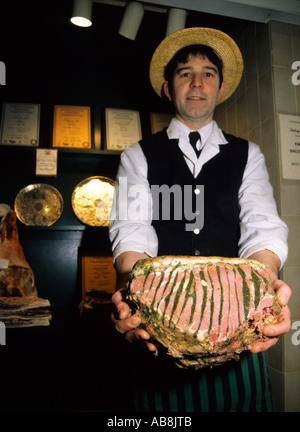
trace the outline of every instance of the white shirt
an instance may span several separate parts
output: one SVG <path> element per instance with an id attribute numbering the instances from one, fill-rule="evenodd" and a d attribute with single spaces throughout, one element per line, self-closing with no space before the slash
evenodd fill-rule
<path id="1" fill-rule="evenodd" d="M 139 143 L 134 143 L 122 152 L 116 181 L 115 194 L 110 219 L 109 235 L 111 240 L 114 260 L 120 253 L 127 251 L 133 251 L 147 254 L 152 257 L 157 256 L 158 248 L 158 241 L 156 233 L 151 224 L 152 220 L 152 200 L 151 191 L 147 177 L 147 161 Z M 240 216 L 240 227 L 239 256 L 245 258 L 258 251 L 268 249 L 275 253 L 281 261 L 281 268 L 287 259 L 288 251 L 287 241 L 288 231 L 286 224 L 279 218 L 266 166 L 264 157 L 258 145 L 249 142 L 248 158 L 239 192 Z M 205 163 L 219 153 L 219 146 L 228 144 L 221 130 L 214 121 L 200 129 L 202 151 L 198 159 L 189 142 L 188 134 L 191 130 L 181 122 L 174 118 L 167 129 L 169 139 L 179 139 L 178 143 L 188 167 L 196 179 Z"/>

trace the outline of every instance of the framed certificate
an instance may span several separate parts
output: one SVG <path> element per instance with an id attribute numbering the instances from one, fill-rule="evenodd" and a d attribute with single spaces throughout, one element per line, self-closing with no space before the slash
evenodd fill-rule
<path id="1" fill-rule="evenodd" d="M 54 108 L 53 140 L 53 147 L 73 148 L 91 149 L 91 130 L 90 107 L 78 106 L 70 106 L 56 105 Z"/>
<path id="2" fill-rule="evenodd" d="M 81 258 L 82 270 L 82 296 L 81 309 L 92 309 L 100 303 L 110 303 L 112 294 L 115 292 L 116 286 L 116 273 L 113 264 L 113 260 L 112 256 L 87 256 L 83 255 Z"/>
<path id="3" fill-rule="evenodd" d="M 4 145 L 31 146 L 35 147 L 39 145 L 40 114 L 40 104 L 15 103 L 3 103 L 3 110 L 1 128 L 1 144 Z"/>
<path id="4" fill-rule="evenodd" d="M 282 168 L 282 175 L 284 179 L 300 180 L 300 115 L 294 115 L 278 114 L 279 121 L 280 141 L 281 146 Z"/>
<path id="5" fill-rule="evenodd" d="M 140 117 L 139 111 L 132 110 L 128 110 L 114 109 L 107 108 L 105 111 L 106 127 L 106 150 L 113 150 L 122 151 L 128 146 L 138 141 L 142 138 L 141 128 Z"/>
<path id="6" fill-rule="evenodd" d="M 168 127 L 170 122 L 173 117 L 173 115 L 172 114 L 162 113 L 150 113 L 150 117 L 151 129 L 152 134 L 153 134 L 161 130 L 165 127 Z"/>

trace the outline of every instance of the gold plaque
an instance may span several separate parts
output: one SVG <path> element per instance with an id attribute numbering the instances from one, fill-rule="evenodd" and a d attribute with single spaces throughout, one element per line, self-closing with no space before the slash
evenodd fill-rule
<path id="1" fill-rule="evenodd" d="M 72 207 L 75 214 L 80 221 L 91 226 L 108 226 L 112 204 L 115 186 L 115 182 L 112 180 L 105 177 L 95 176 L 86 179 L 79 183 L 74 190 L 72 196 Z"/>
<path id="2" fill-rule="evenodd" d="M 56 105 L 54 108 L 53 142 L 53 147 L 75 148 L 91 149 L 91 130 L 90 107 L 78 106 L 66 106 Z"/>
<path id="3" fill-rule="evenodd" d="M 113 263 L 113 256 L 82 256 L 82 300 L 80 306 L 81 310 L 93 309 L 98 305 L 105 303 L 110 303 L 112 294 L 115 292 L 116 286 L 116 274 Z"/>
<path id="4" fill-rule="evenodd" d="M 50 185 L 46 184 L 33 184 L 25 187 L 17 194 L 14 205 L 15 211 L 19 220 L 26 225 L 31 226 L 49 226 L 55 223 L 61 215 L 63 210 L 63 198 L 57 189 Z"/>

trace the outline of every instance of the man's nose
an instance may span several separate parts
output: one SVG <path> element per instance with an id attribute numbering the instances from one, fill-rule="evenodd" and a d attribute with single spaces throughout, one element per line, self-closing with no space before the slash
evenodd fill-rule
<path id="1" fill-rule="evenodd" d="M 202 87 L 203 85 L 202 75 L 197 73 L 195 73 L 192 78 L 191 85 L 193 87 Z"/>

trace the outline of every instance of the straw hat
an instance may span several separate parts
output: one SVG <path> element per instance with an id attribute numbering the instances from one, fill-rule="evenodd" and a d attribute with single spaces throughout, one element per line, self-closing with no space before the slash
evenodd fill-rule
<path id="1" fill-rule="evenodd" d="M 197 27 L 195 28 L 186 28 L 175 32 L 166 37 L 157 48 L 152 57 L 150 65 L 150 79 L 152 86 L 157 94 L 161 97 L 161 91 L 164 80 L 164 71 L 165 67 L 176 53 L 182 48 L 189 45 L 198 44 L 207 45 L 214 49 L 221 58 L 224 65 L 223 78 L 226 83 L 225 91 L 219 102 L 220 104 L 230 97 L 237 87 L 241 79 L 243 71 L 243 59 L 240 51 L 237 45 L 231 37 L 221 31 L 214 29 Z"/>

